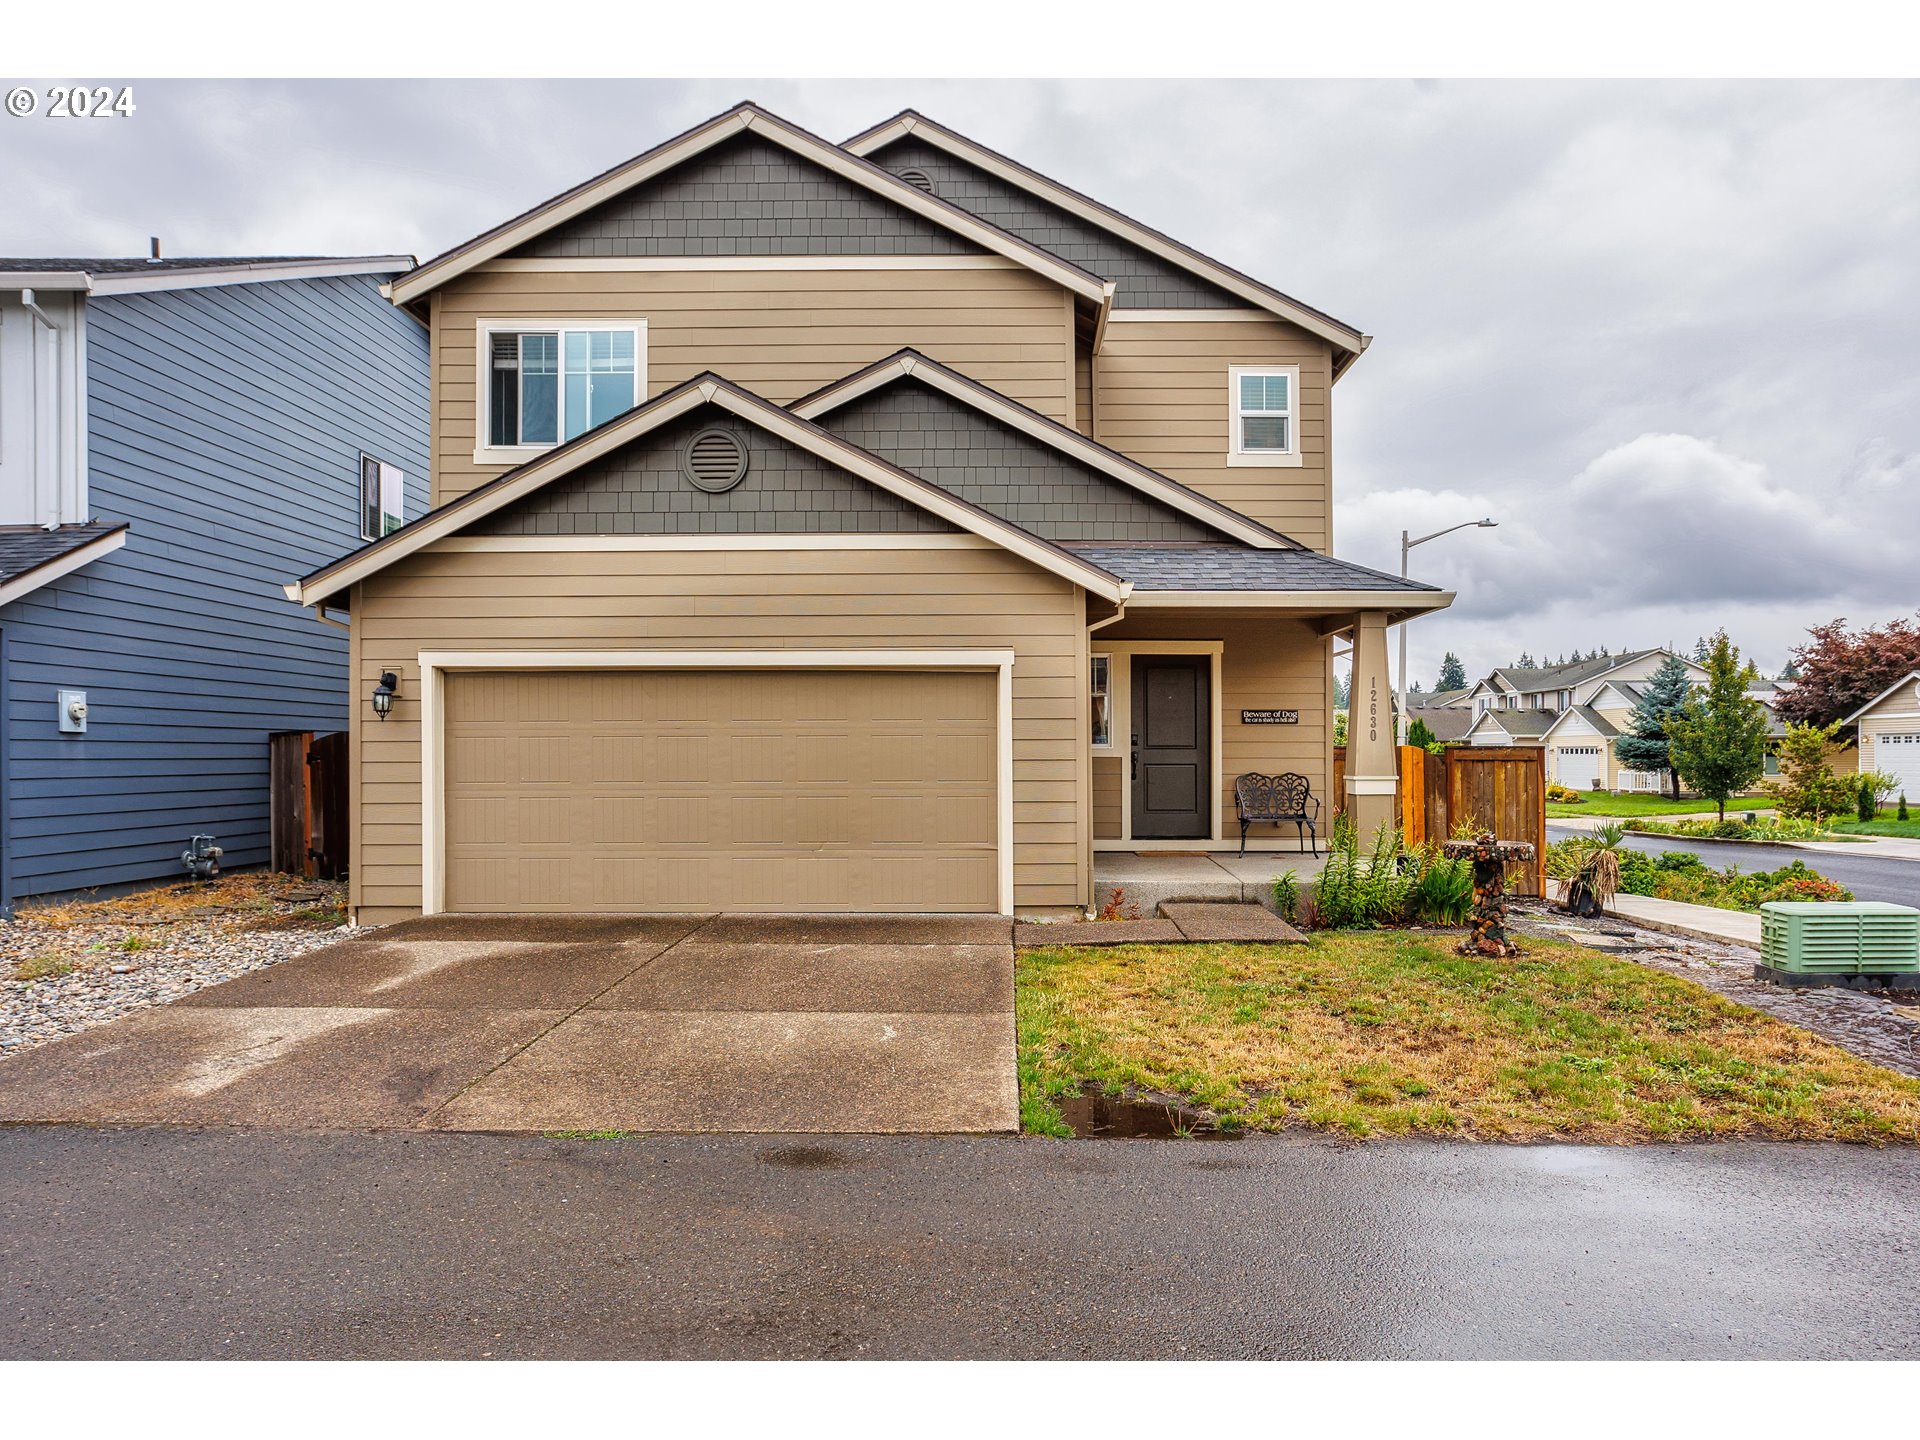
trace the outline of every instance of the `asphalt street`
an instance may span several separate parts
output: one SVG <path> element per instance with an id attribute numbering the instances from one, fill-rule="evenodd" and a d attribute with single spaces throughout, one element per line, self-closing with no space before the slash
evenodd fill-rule
<path id="1" fill-rule="evenodd" d="M 1798 860 L 1852 890 L 1857 899 L 1920 906 L 1920 861 L 1810 850 L 1791 846 L 1703 842 L 1698 840 L 1629 834 L 1622 843 L 1628 848 L 1649 853 L 1676 850 L 1690 851 L 1700 856 L 1703 863 L 1718 868 L 1737 866 L 1743 871 L 1774 870 Z M 1549 824 L 1546 831 L 1550 842 L 1588 833 L 1579 829 Z"/>
<path id="2" fill-rule="evenodd" d="M 1710 1143 L 1634 1148 L 1405 1143 L 1346 1145 L 1318 1138 L 1051 1142 L 1005 1138 L 644 1138 L 572 1140 L 466 1134 L 294 1133 L 22 1126 L 0 1129 L 0 1358 L 1073 1357 L 1091 1358 L 1920 1357 L 1920 1150 Z"/>

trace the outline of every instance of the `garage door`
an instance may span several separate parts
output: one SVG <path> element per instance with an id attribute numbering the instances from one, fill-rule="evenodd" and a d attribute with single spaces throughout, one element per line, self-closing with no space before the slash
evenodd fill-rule
<path id="1" fill-rule="evenodd" d="M 1904 791 L 1910 800 L 1920 801 L 1920 733 L 1880 734 L 1874 738 L 1871 768 L 1893 777 L 1897 781 L 1896 795 Z"/>
<path id="2" fill-rule="evenodd" d="M 1601 775 L 1601 746 L 1563 746 L 1556 751 L 1555 778 L 1562 785 L 1581 790 L 1588 790 L 1598 783 Z"/>
<path id="3" fill-rule="evenodd" d="M 975 672 L 778 671 L 776 670 L 450 673 L 445 688 L 445 908 L 451 911 L 997 911 L 996 674 Z"/>

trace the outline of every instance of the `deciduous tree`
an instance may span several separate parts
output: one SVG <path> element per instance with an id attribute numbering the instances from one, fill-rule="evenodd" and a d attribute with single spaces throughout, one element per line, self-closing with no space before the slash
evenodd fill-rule
<path id="1" fill-rule="evenodd" d="M 1793 650 L 1791 660 L 1792 684 L 1776 705 L 1777 713 L 1790 722 L 1822 726 L 1840 721 L 1920 667 L 1920 625 L 1903 618 L 1850 633 L 1843 618 L 1809 629 L 1810 642 Z"/>
<path id="2" fill-rule="evenodd" d="M 1727 798 L 1757 781 L 1763 772 L 1767 722 L 1764 707 L 1746 696 L 1741 654 L 1722 630 L 1711 639 L 1704 664 L 1709 676 L 1705 685 L 1691 693 L 1681 713 L 1669 722 L 1671 766 L 1700 794 L 1715 801 L 1723 821 Z"/>

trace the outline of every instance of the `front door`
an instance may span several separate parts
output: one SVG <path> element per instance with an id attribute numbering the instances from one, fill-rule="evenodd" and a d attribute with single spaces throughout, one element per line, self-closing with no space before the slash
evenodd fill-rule
<path id="1" fill-rule="evenodd" d="M 1210 660 L 1206 656 L 1136 655 L 1132 663 L 1132 747 L 1131 751 L 1132 833 L 1135 838 L 1206 838 L 1211 835 Z"/>

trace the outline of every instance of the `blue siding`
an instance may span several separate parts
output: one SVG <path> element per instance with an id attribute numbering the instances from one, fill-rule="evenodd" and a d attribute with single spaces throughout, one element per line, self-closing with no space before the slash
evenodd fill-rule
<path id="1" fill-rule="evenodd" d="M 428 350 L 424 329 L 381 299 L 374 277 L 338 277 L 102 298 L 87 303 L 89 508 L 96 519 L 131 523 L 125 547 L 5 608 L 6 845 L 11 897 L 175 876 L 189 835 L 216 833 L 232 866 L 268 859 L 267 735 L 277 730 L 341 730 L 348 721 L 347 637 L 285 599 L 280 586 L 359 545 L 358 458 L 363 450 L 404 468 L 408 519 L 427 508 Z M 88 691 L 89 733 L 77 738 L 56 732 L 55 691 L 63 687 Z"/>

